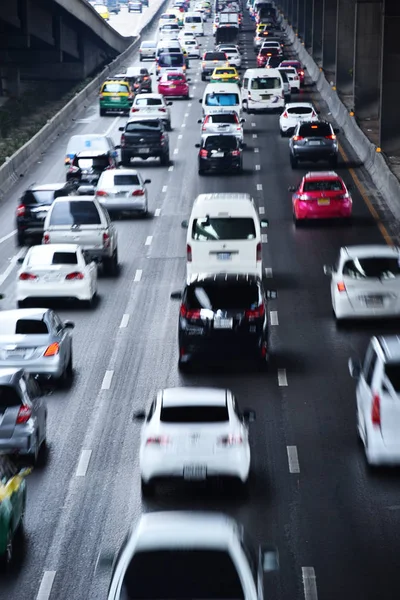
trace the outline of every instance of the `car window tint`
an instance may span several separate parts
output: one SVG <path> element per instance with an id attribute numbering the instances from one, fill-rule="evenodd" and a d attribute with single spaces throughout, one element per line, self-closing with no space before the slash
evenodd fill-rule
<path id="1" fill-rule="evenodd" d="M 184 57 L 182 53 L 178 53 L 174 54 L 160 54 L 158 60 L 159 65 L 162 67 L 176 67 L 183 66 L 184 64 Z"/>
<path id="2" fill-rule="evenodd" d="M 140 185 L 139 177 L 137 175 L 133 174 L 127 174 L 125 175 L 114 175 L 114 185 L 119 186 L 119 185 L 124 186 L 135 186 Z"/>
<path id="3" fill-rule="evenodd" d="M 226 57 L 224 52 L 206 52 L 204 58 L 204 60 L 209 61 L 217 60 L 219 61 L 223 60 L 224 62 L 226 59 Z"/>
<path id="4" fill-rule="evenodd" d="M 251 310 L 259 306 L 261 300 L 257 286 L 244 284 L 226 284 L 222 285 L 205 283 L 191 286 L 187 289 L 185 301 L 188 309 L 203 309 L 212 310 L 247 309 Z"/>
<path id="5" fill-rule="evenodd" d="M 277 47 L 269 47 L 267 48 L 263 48 L 260 50 L 260 54 L 263 56 L 271 56 L 276 55 L 279 51 Z"/>
<path id="6" fill-rule="evenodd" d="M 138 106 L 157 106 L 162 105 L 162 99 L 160 98 L 141 98 L 137 97 L 135 101 L 135 105 Z"/>
<path id="7" fill-rule="evenodd" d="M 54 190 L 28 190 L 24 193 L 23 200 L 24 204 L 34 204 L 47 205 L 51 205 L 54 200 L 54 196 L 55 192 Z"/>
<path id="8" fill-rule="evenodd" d="M 254 240 L 256 236 L 256 232 L 254 219 L 243 217 L 229 217 L 225 218 L 217 217 L 196 218 L 193 223 L 192 234 L 192 239 L 199 241 L 226 240 Z"/>
<path id="9" fill-rule="evenodd" d="M 214 136 L 209 136 L 205 139 L 204 144 L 204 148 L 208 150 L 219 150 L 228 151 L 236 149 L 238 146 L 238 142 L 235 136 L 230 136 L 216 135 Z"/>
<path id="10" fill-rule="evenodd" d="M 389 279 L 393 279 L 400 276 L 400 258 L 396 257 L 375 257 L 373 258 L 366 258 L 354 259 L 346 262 L 343 267 L 343 275 L 345 275 L 356 279 L 375 278 L 383 280 Z"/>
<path id="11" fill-rule="evenodd" d="M 314 180 L 310 181 L 305 181 L 302 189 L 306 192 L 311 191 L 344 191 L 343 185 L 340 180 Z"/>
<path id="12" fill-rule="evenodd" d="M 52 264 L 55 265 L 61 264 L 62 265 L 74 265 L 78 264 L 78 260 L 76 252 L 54 252 L 52 259 Z"/>
<path id="13" fill-rule="evenodd" d="M 238 574 L 230 555 L 226 551 L 209 549 L 169 549 L 141 551 L 134 554 L 125 573 L 122 588 L 129 600 L 154 600 L 162 598 L 164 600 L 208 600 L 216 599 L 223 600 L 244 600 L 244 594 Z M 149 577 L 149 573 L 157 573 L 157 577 Z"/>
<path id="14" fill-rule="evenodd" d="M 126 85 L 119 83 L 106 83 L 108 84 L 104 84 L 102 91 L 102 92 L 107 93 L 129 93 L 129 87 Z"/>
<path id="15" fill-rule="evenodd" d="M 160 129 L 160 125 L 159 121 L 156 120 L 152 121 L 139 121 L 127 123 L 125 131 L 128 133 L 138 131 L 152 131 Z M 162 102 L 160 100 L 159 104 Z"/>
<path id="16" fill-rule="evenodd" d="M 272 56 L 268 59 L 268 63 L 267 63 L 269 67 L 274 68 L 278 67 L 280 63 L 280 57 L 276 57 Z M 282 78 L 284 81 L 288 81 L 287 75 L 284 71 L 282 74 Z"/>
<path id="17" fill-rule="evenodd" d="M 210 115 L 209 120 L 210 123 L 217 123 L 234 124 L 238 123 L 238 118 L 236 114 L 226 114 L 220 113 L 222 114 Z"/>
<path id="18" fill-rule="evenodd" d="M 258 77 L 251 80 L 251 89 L 256 90 L 261 90 L 278 89 L 282 87 L 281 79 L 277 77 Z"/>
<path id="19" fill-rule="evenodd" d="M 13 386 L 3 385 L 0 388 L 0 411 L 13 407 L 21 405 L 21 399 L 16 389 Z"/>
<path id="20" fill-rule="evenodd" d="M 310 124 L 312 123 L 308 123 L 300 125 L 299 135 L 306 137 L 323 137 L 332 135 L 332 131 L 329 124 L 322 123 L 316 124 L 318 123 Z"/>
<path id="21" fill-rule="evenodd" d="M 74 225 L 100 225 L 101 221 L 99 213 L 93 202 L 89 201 L 79 201 L 75 202 L 59 202 L 53 205 L 53 207 L 50 219 L 50 226 L 61 225 L 71 226 Z"/>
<path id="22" fill-rule="evenodd" d="M 18 319 L 15 326 L 15 334 L 36 335 L 41 335 L 49 333 L 47 325 L 44 321 L 37 319 Z"/>
<path id="23" fill-rule="evenodd" d="M 201 406 L 192 405 L 188 406 L 166 406 L 161 408 L 160 421 L 167 423 L 219 423 L 229 421 L 229 414 L 226 406 Z"/>
<path id="24" fill-rule="evenodd" d="M 292 107 L 286 109 L 289 114 L 298 115 L 304 115 L 309 114 L 311 113 L 313 109 L 310 107 Z"/>
<path id="25" fill-rule="evenodd" d="M 398 393 L 400 393 L 400 363 L 393 364 L 395 363 L 390 363 L 385 365 L 385 374 L 387 378 L 388 378 L 394 389 Z"/>
<path id="26" fill-rule="evenodd" d="M 239 104 L 239 98 L 238 94 L 232 93 L 216 93 L 212 92 L 212 93 L 206 95 L 205 104 L 208 106 L 234 106 Z"/>

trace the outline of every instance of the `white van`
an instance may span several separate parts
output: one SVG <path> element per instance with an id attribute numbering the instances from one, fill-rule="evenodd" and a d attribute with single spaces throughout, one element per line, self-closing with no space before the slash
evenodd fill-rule
<path id="1" fill-rule="evenodd" d="M 280 112 L 285 105 L 284 92 L 284 83 L 279 69 L 256 68 L 246 70 L 243 77 L 243 84 L 241 90 L 243 109 L 250 113 L 265 110 L 276 110 Z"/>
<path id="2" fill-rule="evenodd" d="M 243 109 L 240 89 L 238 85 L 233 83 L 209 83 L 206 87 L 203 95 L 203 99 L 198 101 L 202 103 L 203 112 L 203 116 L 216 113 L 236 111 L 240 118 L 242 115 Z"/>
<path id="3" fill-rule="evenodd" d="M 254 201 L 249 194 L 237 193 L 209 193 L 200 195 L 195 199 L 189 221 L 182 221 L 182 227 L 187 228 L 187 274 L 188 280 L 193 274 L 227 272 L 255 274 L 262 278 L 262 247 L 261 228 L 268 225 L 267 221 L 260 221 Z"/>
<path id="4" fill-rule="evenodd" d="M 203 18 L 201 13 L 197 12 L 187 12 L 184 17 L 183 29 L 194 32 L 197 36 L 204 36 L 204 31 Z"/>

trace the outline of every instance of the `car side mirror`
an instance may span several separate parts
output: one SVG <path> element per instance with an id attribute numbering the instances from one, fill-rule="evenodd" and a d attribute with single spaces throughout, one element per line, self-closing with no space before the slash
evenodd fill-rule
<path id="1" fill-rule="evenodd" d="M 256 418 L 256 414 L 254 410 L 250 409 L 244 409 L 242 413 L 243 419 L 246 423 L 250 423 L 255 422 Z"/>
<path id="2" fill-rule="evenodd" d="M 121 126 L 117 129 L 122 132 L 125 130 L 125 127 L 123 126 Z"/>
<path id="3" fill-rule="evenodd" d="M 196 143 L 195 146 L 196 148 L 200 148 L 201 146 L 201 144 L 200 143 Z"/>
<path id="4" fill-rule="evenodd" d="M 261 569 L 265 573 L 271 572 L 279 570 L 279 554 L 277 549 L 274 545 L 262 544 L 259 549 L 259 561 Z"/>
<path id="5" fill-rule="evenodd" d="M 181 227 L 184 229 L 187 229 L 188 227 L 188 222 L 187 220 L 183 220 L 181 223 Z"/>
<path id="6" fill-rule="evenodd" d="M 191 81 L 191 78 L 187 78 L 186 81 L 189 82 Z"/>
<path id="7" fill-rule="evenodd" d="M 20 257 L 17 259 L 17 263 L 19 264 L 23 264 L 23 263 L 25 259 L 25 257 Z"/>
<path id="8" fill-rule="evenodd" d="M 174 103 L 170 101 L 166 103 L 168 107 L 169 106 L 172 106 L 173 104 Z"/>
<path id="9" fill-rule="evenodd" d="M 181 291 L 175 291 L 170 294 L 170 298 L 173 299 L 181 300 L 183 295 Z"/>
<path id="10" fill-rule="evenodd" d="M 202 124 L 203 120 L 202 122 L 202 119 L 198 119 L 197 122 L 198 124 Z"/>
<path id="11" fill-rule="evenodd" d="M 145 411 L 141 410 L 134 412 L 132 419 L 134 421 L 142 421 L 142 422 L 146 419 L 146 415 Z"/>
<path id="12" fill-rule="evenodd" d="M 151 179 L 145 179 L 144 182 L 144 184 L 150 184 L 151 183 Z"/>
<path id="13" fill-rule="evenodd" d="M 266 219 L 262 219 L 260 222 L 260 224 L 261 228 L 265 228 L 269 227 L 269 221 Z"/>
<path id="14" fill-rule="evenodd" d="M 267 299 L 277 299 L 278 295 L 276 290 L 268 290 L 267 289 L 266 294 Z"/>
<path id="15" fill-rule="evenodd" d="M 63 323 L 65 329 L 71 329 L 71 330 L 75 328 L 75 326 L 74 322 L 67 320 Z"/>
<path id="16" fill-rule="evenodd" d="M 357 379 L 359 379 L 362 370 L 361 363 L 358 359 L 350 358 L 348 361 L 348 365 L 350 374 L 352 378 Z"/>
<path id="17" fill-rule="evenodd" d="M 334 270 L 332 266 L 328 265 L 324 265 L 323 267 L 323 271 L 325 275 L 330 276 L 334 273 Z"/>
<path id="18" fill-rule="evenodd" d="M 297 191 L 298 188 L 295 186 L 289 186 L 288 189 L 288 191 L 293 193 Z"/>

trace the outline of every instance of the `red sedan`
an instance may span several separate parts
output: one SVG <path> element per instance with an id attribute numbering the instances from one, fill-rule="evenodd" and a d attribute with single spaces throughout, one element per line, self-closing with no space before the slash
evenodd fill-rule
<path id="1" fill-rule="evenodd" d="M 257 56 L 257 66 L 260 67 L 265 67 L 267 62 L 270 57 L 274 57 L 279 55 L 279 53 L 278 49 L 273 47 L 268 47 L 270 48 L 262 48 Z"/>
<path id="2" fill-rule="evenodd" d="M 286 60 L 286 61 L 281 62 L 280 67 L 291 67 L 295 68 L 300 79 L 300 85 L 303 86 L 304 84 L 305 77 L 305 73 L 303 68 L 300 62 L 296 60 Z"/>
<path id="3" fill-rule="evenodd" d="M 294 192 L 292 197 L 293 213 L 293 219 L 296 225 L 302 220 L 311 219 L 350 218 L 352 215 L 352 198 L 342 179 L 334 171 L 328 172 L 310 172 L 304 176 L 298 188 L 289 188 L 289 191 Z"/>
<path id="4" fill-rule="evenodd" d="M 158 93 L 164 96 L 169 96 L 189 98 L 189 86 L 188 82 L 191 80 L 186 78 L 185 74 L 178 72 L 169 72 L 164 74 L 161 78 L 158 85 Z"/>

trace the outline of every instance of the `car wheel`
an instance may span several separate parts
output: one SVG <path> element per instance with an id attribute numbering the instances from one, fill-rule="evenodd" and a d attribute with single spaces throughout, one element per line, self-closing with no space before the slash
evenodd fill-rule
<path id="1" fill-rule="evenodd" d="M 35 449 L 33 453 L 29 455 L 29 462 L 32 466 L 36 466 L 38 462 L 40 447 L 39 437 L 38 433 L 36 433 L 35 442 Z"/>
<path id="2" fill-rule="evenodd" d="M 242 105 L 243 109 L 243 112 L 247 112 L 248 110 L 248 105 L 247 101 L 243 101 Z"/>
<path id="3" fill-rule="evenodd" d="M 17 232 L 16 243 L 17 247 L 21 247 L 25 246 L 25 235 L 21 232 Z"/>
<path id="4" fill-rule="evenodd" d="M 104 260 L 104 269 L 107 275 L 116 276 L 118 273 L 118 252 L 116 248 L 111 258 L 108 258 Z"/>
<path id="5" fill-rule="evenodd" d="M 180 358 L 178 361 L 178 370 L 183 373 L 187 373 L 190 369 L 191 363 L 190 365 L 190 361 L 187 360 L 183 361 Z"/>
<path id="6" fill-rule="evenodd" d="M 19 300 L 21 301 L 17 301 L 17 304 L 18 308 L 23 308 L 27 306 L 27 301 L 25 300 Z"/>
<path id="7" fill-rule="evenodd" d="M 201 77 L 201 79 L 202 81 L 206 81 L 206 78 L 204 74 L 202 72 Z"/>
<path id="8" fill-rule="evenodd" d="M 102 108 L 100 108 L 100 116 L 105 116 L 106 114 L 106 110 Z"/>
<path id="9" fill-rule="evenodd" d="M 200 169 L 199 167 L 198 172 L 198 174 L 201 176 L 203 176 L 205 173 L 204 169 Z"/>
<path id="10" fill-rule="evenodd" d="M 335 157 L 332 157 L 329 161 L 329 166 L 332 168 L 337 168 L 338 163 L 338 159 L 336 155 Z"/>
<path id="11" fill-rule="evenodd" d="M 167 166 L 171 163 L 170 162 L 169 152 L 160 156 L 160 164 L 163 166 Z"/>
<path id="12" fill-rule="evenodd" d="M 128 155 L 121 154 L 121 162 L 122 166 L 126 167 L 130 167 L 130 157 L 126 156 Z"/>
<path id="13" fill-rule="evenodd" d="M 12 531 L 11 526 L 7 534 L 6 545 L 5 551 L 1 558 L 1 569 L 6 572 L 12 564 L 14 555 L 13 548 L 13 535 Z"/>
<path id="14" fill-rule="evenodd" d="M 171 121 L 168 121 L 166 125 L 167 132 L 168 130 L 169 132 L 172 131 Z"/>
<path id="15" fill-rule="evenodd" d="M 294 157 L 291 154 L 290 159 L 290 163 L 292 168 L 295 169 L 298 167 L 298 159 Z"/>
<path id="16" fill-rule="evenodd" d="M 143 60 L 143 59 L 140 55 L 139 61 L 142 62 Z"/>
<path id="17" fill-rule="evenodd" d="M 63 388 L 67 388 L 70 387 L 73 375 L 73 362 L 72 351 L 70 357 L 62 376 L 58 379 L 59 387 Z"/>
<path id="18" fill-rule="evenodd" d="M 286 137 L 286 133 L 282 130 L 280 130 L 280 135 L 282 138 Z"/>
<path id="19" fill-rule="evenodd" d="M 141 492 L 143 497 L 151 497 L 154 495 L 155 491 L 155 485 L 150 480 L 146 483 L 142 478 L 141 480 Z"/>

